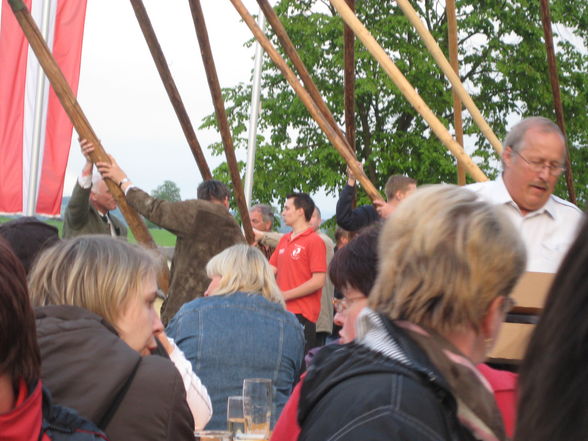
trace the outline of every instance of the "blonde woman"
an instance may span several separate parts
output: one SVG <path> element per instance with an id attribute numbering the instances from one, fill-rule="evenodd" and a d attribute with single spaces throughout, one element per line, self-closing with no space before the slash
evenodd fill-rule
<path id="1" fill-rule="evenodd" d="M 212 258 L 205 268 L 211 281 L 204 298 L 198 298 L 184 305 L 170 322 L 166 331 L 191 362 L 194 371 L 208 387 L 213 406 L 213 418 L 206 428 L 217 429 L 226 428 L 226 409 L 228 396 L 241 394 L 243 379 L 254 377 L 269 378 L 273 381 L 275 410 L 271 419 L 275 421 L 287 399 L 300 371 L 303 356 L 304 340 L 302 329 L 294 315 L 285 310 L 283 298 L 276 284 L 274 275 L 266 259 L 258 249 L 245 245 L 234 245 Z"/>
<path id="2" fill-rule="evenodd" d="M 187 403 L 182 378 L 169 359 L 154 355 L 140 356 L 156 349 L 155 335 L 164 329 L 153 307 L 157 292 L 156 276 L 160 262 L 151 252 L 107 236 L 94 235 L 80 237 L 59 243 L 42 253 L 29 275 L 30 294 L 36 309 L 37 334 L 42 357 L 42 379 L 53 395 L 55 402 L 73 408 L 102 428 L 112 441 L 177 440 L 193 440 L 194 421 Z"/>
<path id="3" fill-rule="evenodd" d="M 340 441 L 364 439 L 376 440 L 475 440 L 494 441 L 506 439 L 503 426 L 490 386 L 474 366 L 482 362 L 492 347 L 506 313 L 512 305 L 509 294 L 525 267 L 525 248 L 510 221 L 494 208 L 467 190 L 449 185 L 439 185 L 419 189 L 397 209 L 384 225 L 379 241 L 379 266 L 377 279 L 365 309 L 359 314 L 355 343 L 321 351 L 304 381 L 298 415 L 302 430 L 299 441 L 336 439 Z"/>

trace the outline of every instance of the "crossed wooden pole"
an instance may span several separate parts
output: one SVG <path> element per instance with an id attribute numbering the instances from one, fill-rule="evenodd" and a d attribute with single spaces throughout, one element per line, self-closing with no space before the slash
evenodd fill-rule
<path id="1" fill-rule="evenodd" d="M 28 41 L 63 107 L 80 137 L 89 141 L 94 145 L 94 150 L 90 156 L 93 162 L 111 162 L 109 158 L 81 108 L 67 81 L 52 55 L 40 31 L 23 1 L 19 0 L 9 0 L 9 4 Z M 157 247 L 146 226 L 135 210 L 128 205 L 124 194 L 117 184 L 110 179 L 104 178 L 105 183 L 120 209 L 137 241 L 150 248 L 156 249 Z M 159 288 L 167 292 L 169 285 L 169 271 L 166 264 L 162 264 L 158 280 Z"/>

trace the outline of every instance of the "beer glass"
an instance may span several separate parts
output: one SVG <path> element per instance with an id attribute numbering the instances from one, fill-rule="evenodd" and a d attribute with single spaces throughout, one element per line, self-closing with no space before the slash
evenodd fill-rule
<path id="1" fill-rule="evenodd" d="M 243 410 L 243 395 L 240 396 L 229 396 L 227 403 L 227 419 L 228 431 L 232 433 L 234 437 L 238 433 L 245 433 L 245 424 Z"/>
<path id="2" fill-rule="evenodd" d="M 270 423 L 272 403 L 272 383 L 270 379 L 256 378 L 245 379 L 243 385 L 243 411 L 245 422 L 245 432 L 248 434 L 258 434 L 269 438 L 270 428 Z"/>

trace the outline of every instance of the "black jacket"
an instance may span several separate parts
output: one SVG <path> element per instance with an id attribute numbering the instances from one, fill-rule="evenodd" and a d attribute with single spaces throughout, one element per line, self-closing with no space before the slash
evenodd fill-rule
<path id="1" fill-rule="evenodd" d="M 429 361 L 427 357 L 415 343 L 391 322 L 387 321 L 386 326 L 394 334 L 408 362 L 386 357 L 359 344 L 326 347 L 318 354 L 303 383 L 298 418 L 302 431 L 298 441 L 375 441 L 379 440 L 394 441 L 467 441 L 475 439 L 459 422 L 456 415 L 457 404 L 445 381 Z"/>
<path id="2" fill-rule="evenodd" d="M 336 220 L 338 225 L 342 228 L 348 231 L 356 231 L 371 224 L 380 220 L 378 213 L 373 205 L 365 205 L 352 209 L 352 202 L 355 191 L 355 186 L 346 185 L 341 192 L 336 207 Z"/>

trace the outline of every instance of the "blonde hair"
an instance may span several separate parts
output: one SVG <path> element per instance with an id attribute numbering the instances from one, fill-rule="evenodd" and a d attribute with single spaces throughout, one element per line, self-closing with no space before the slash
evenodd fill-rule
<path id="1" fill-rule="evenodd" d="M 371 308 L 394 319 L 406 320 L 435 330 L 442 334 L 458 330 L 473 330 L 479 333 L 482 320 L 492 300 L 499 296 L 508 296 L 526 265 L 526 248 L 509 220 L 494 207 L 478 199 L 474 193 L 462 188 L 451 185 L 435 185 L 419 189 L 397 209 L 385 224 L 379 242 L 380 263 L 378 276 L 369 301 Z"/>
<path id="2" fill-rule="evenodd" d="M 138 295 L 143 279 L 156 275 L 160 267 L 160 261 L 155 253 L 136 245 L 132 245 L 112 237 L 101 235 L 88 235 L 62 241 L 44 251 L 39 257 L 29 276 L 29 288 L 33 306 L 60 305 L 70 305 L 84 308 L 99 315 L 112 324 L 116 322 L 122 312 L 127 301 L 133 295 Z"/>
<path id="3" fill-rule="evenodd" d="M 268 300 L 285 306 L 282 294 L 277 285 L 272 269 L 264 256 L 257 248 L 243 244 L 238 244 L 230 247 L 213 257 L 206 266 L 207 275 L 211 278 L 218 275 L 221 279 L 217 288 L 211 295 L 232 294 L 239 291 L 251 294 L 259 294 Z"/>

